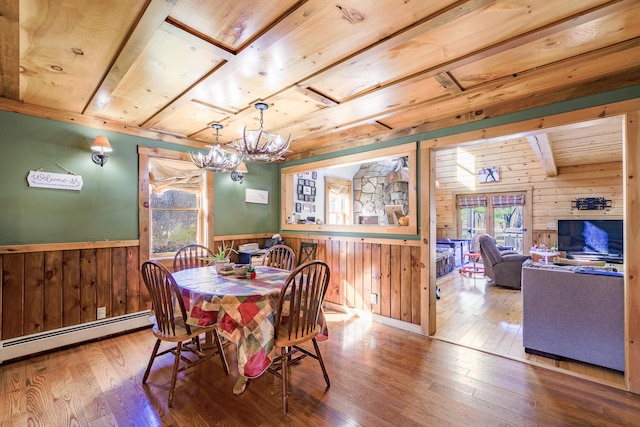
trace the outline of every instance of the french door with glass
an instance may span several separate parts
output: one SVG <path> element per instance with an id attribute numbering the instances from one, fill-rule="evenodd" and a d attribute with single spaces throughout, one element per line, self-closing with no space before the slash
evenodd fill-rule
<path id="1" fill-rule="evenodd" d="M 528 210 L 525 204 L 526 198 L 524 192 L 510 193 L 502 192 L 498 193 L 491 193 L 467 195 L 460 195 L 456 197 L 458 217 L 459 233 L 460 238 L 471 240 L 474 235 L 484 233 L 492 235 L 496 240 L 498 246 L 514 249 L 522 253 L 525 246 L 526 235 L 525 235 Z"/>

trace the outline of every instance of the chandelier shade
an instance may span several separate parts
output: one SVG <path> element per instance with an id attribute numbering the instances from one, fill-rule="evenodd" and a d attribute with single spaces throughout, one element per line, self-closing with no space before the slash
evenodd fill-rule
<path id="1" fill-rule="evenodd" d="M 239 141 L 235 140 L 232 142 L 233 146 L 241 155 L 246 160 L 258 162 L 271 162 L 284 160 L 284 156 L 288 150 L 290 143 L 290 137 L 285 139 L 279 134 L 268 132 L 263 129 L 263 114 L 264 110 L 268 109 L 268 105 L 264 103 L 256 103 L 254 107 L 260 111 L 260 128 L 255 130 L 250 130 L 244 129 L 243 140 Z"/>
<path id="2" fill-rule="evenodd" d="M 212 126 L 216 131 L 216 143 L 207 154 L 197 153 L 188 153 L 191 160 L 197 167 L 215 172 L 233 172 L 242 160 L 241 156 L 222 147 L 219 143 L 219 131 L 223 126 L 219 124 L 213 124 Z"/>

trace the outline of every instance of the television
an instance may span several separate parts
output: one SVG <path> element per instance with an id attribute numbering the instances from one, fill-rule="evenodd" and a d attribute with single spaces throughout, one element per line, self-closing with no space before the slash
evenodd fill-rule
<path id="1" fill-rule="evenodd" d="M 623 258 L 623 220 L 604 219 L 602 220 L 573 220 L 558 220 L 558 251 L 566 251 L 568 255 L 588 255 L 599 256 L 603 258 Z"/>

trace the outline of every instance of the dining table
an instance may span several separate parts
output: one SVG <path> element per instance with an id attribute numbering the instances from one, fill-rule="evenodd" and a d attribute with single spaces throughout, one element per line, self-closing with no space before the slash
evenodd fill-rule
<path id="1" fill-rule="evenodd" d="M 249 279 L 244 275 L 237 276 L 233 273 L 226 275 L 217 272 L 215 266 L 209 266 L 182 270 L 172 274 L 179 288 L 187 309 L 187 324 L 202 326 L 218 324 L 220 333 L 225 338 L 236 344 L 239 377 L 234 387 L 234 394 L 243 393 L 248 379 L 259 377 L 267 370 L 276 356 L 275 339 L 275 321 L 279 295 L 289 276 L 291 271 L 264 266 L 255 266 L 255 279 Z M 323 326 L 323 331 L 318 337 L 319 342 L 328 337 L 323 314 L 320 322 Z"/>

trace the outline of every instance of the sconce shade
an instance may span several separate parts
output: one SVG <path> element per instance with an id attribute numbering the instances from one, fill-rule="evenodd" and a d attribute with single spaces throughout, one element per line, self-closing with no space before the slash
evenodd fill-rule
<path id="1" fill-rule="evenodd" d="M 232 181 L 241 183 L 242 185 L 244 175 L 248 173 L 248 170 L 245 163 L 242 160 L 235 169 L 236 170 L 232 171 L 231 176 Z"/>
<path id="2" fill-rule="evenodd" d="M 113 150 L 106 136 L 97 136 L 94 141 L 91 147 L 92 152 L 92 159 L 94 163 L 98 164 L 102 167 L 107 162 L 108 156 L 106 153 L 112 152 Z"/>
<path id="3" fill-rule="evenodd" d="M 112 152 L 113 150 L 106 136 L 97 136 L 94 141 L 91 147 L 92 150 L 98 152 L 104 153 L 105 152 Z"/>
<path id="4" fill-rule="evenodd" d="M 249 173 L 246 165 L 244 162 L 239 162 L 241 163 L 237 166 L 235 170 L 240 173 L 245 174 Z"/>

